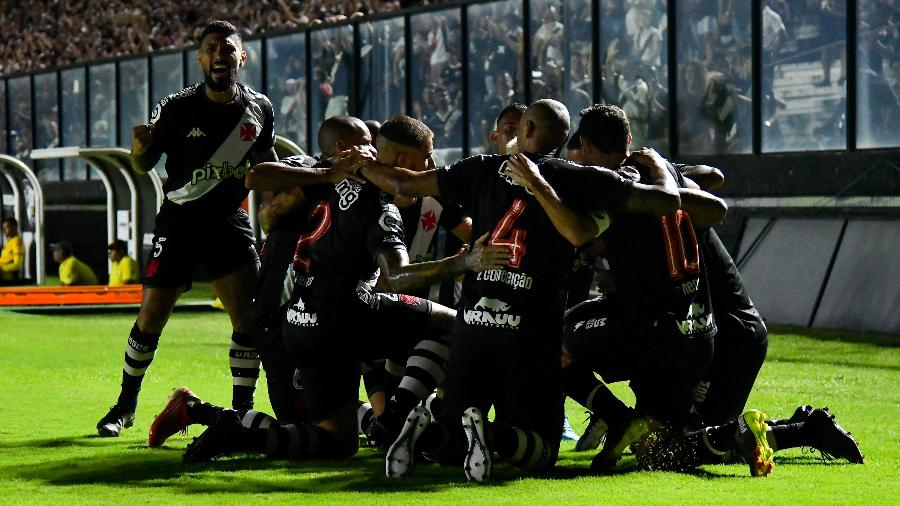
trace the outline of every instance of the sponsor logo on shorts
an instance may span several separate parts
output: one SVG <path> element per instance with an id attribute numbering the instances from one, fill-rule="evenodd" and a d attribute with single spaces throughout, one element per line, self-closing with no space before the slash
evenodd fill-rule
<path id="1" fill-rule="evenodd" d="M 582 327 L 584 327 L 584 330 L 588 330 L 605 326 L 607 318 L 603 317 L 604 318 L 596 318 L 577 322 L 573 330 L 578 330 Z"/>
<path id="2" fill-rule="evenodd" d="M 508 329 L 517 329 L 521 321 L 521 316 L 506 313 L 512 308 L 509 304 L 501 300 L 486 297 L 482 297 L 475 305 L 473 309 L 464 311 L 464 322 L 470 325 L 483 326 Z"/>
<path id="3" fill-rule="evenodd" d="M 308 327 L 317 326 L 317 314 L 306 312 L 306 306 L 302 298 L 298 298 L 296 302 L 290 306 L 286 314 L 286 318 L 287 322 L 295 326 Z"/>
<path id="4" fill-rule="evenodd" d="M 192 138 L 203 137 L 207 135 L 198 127 L 193 127 L 189 132 L 186 137 L 188 138 Z"/>
<path id="5" fill-rule="evenodd" d="M 335 185 L 335 189 L 338 193 L 339 197 L 339 207 L 341 210 L 345 210 L 349 209 L 351 205 L 357 201 L 362 190 L 362 185 L 355 181 L 348 179 L 344 179 Z"/>
<path id="6" fill-rule="evenodd" d="M 249 162 L 238 166 L 233 166 L 226 161 L 219 165 L 208 163 L 203 167 L 196 169 L 192 172 L 192 177 L 191 184 L 196 184 L 201 181 L 208 180 L 222 180 L 231 177 L 239 179 L 243 178 L 249 169 Z"/>
<path id="7" fill-rule="evenodd" d="M 485 270 L 477 273 L 476 280 L 481 281 L 496 282 L 508 285 L 514 289 L 532 289 L 533 278 L 524 273 L 513 272 L 505 270 Z"/>

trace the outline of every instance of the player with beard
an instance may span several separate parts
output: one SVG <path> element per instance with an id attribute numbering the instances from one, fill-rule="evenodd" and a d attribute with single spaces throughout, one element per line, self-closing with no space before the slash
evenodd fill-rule
<path id="1" fill-rule="evenodd" d="M 303 188 L 312 208 L 295 250 L 292 265 L 293 290 L 283 328 L 288 351 L 298 367 L 312 424 L 278 424 L 266 417 L 266 427 L 244 428 L 236 412 L 224 410 L 213 425 L 190 445 L 184 455 L 185 461 L 203 461 L 238 451 L 262 453 L 272 457 L 307 458 L 345 458 L 356 452 L 358 443 L 356 414 L 361 362 L 407 350 L 406 376 L 390 400 L 397 410 L 413 408 L 442 380 L 448 349 L 447 337 L 439 334 L 456 315 L 453 310 L 420 298 L 396 294 L 467 272 L 478 272 L 504 265 L 510 256 L 506 248 L 485 246 L 486 237 L 477 240 L 473 250 L 440 261 L 409 264 L 404 242 L 402 225 L 397 209 L 376 186 L 346 178 L 338 183 Z M 419 171 L 431 163 L 431 133 L 425 126 L 408 118 L 406 134 L 414 138 L 419 154 L 411 164 Z M 391 294 L 374 292 L 369 282 L 379 269 Z M 339 170 L 349 159 L 335 163 L 334 170 Z M 356 148 L 373 155 L 374 149 Z"/>
<path id="2" fill-rule="evenodd" d="M 304 177 L 304 184 L 337 183 L 345 177 L 341 172 L 328 170 L 337 155 L 352 146 L 367 145 L 371 142 L 369 131 L 359 119 L 345 116 L 327 118 L 322 124 L 317 135 L 322 157 L 320 161 L 305 155 L 292 156 L 276 162 L 265 162 L 251 169 L 246 176 L 247 187 L 264 193 L 266 199 L 259 212 L 260 222 L 266 234 L 266 240 L 261 250 L 261 266 L 250 312 L 248 325 L 265 371 L 269 398 L 276 418 L 283 423 L 306 422 L 308 418 L 303 400 L 303 393 L 293 360 L 287 352 L 282 337 L 282 326 L 291 290 L 285 283 L 288 270 L 309 207 L 301 186 L 296 184 L 297 177 Z M 207 425 L 213 424 L 218 411 L 201 408 L 202 404 L 189 388 L 182 387 L 175 390 L 168 403 L 151 425 L 148 441 L 150 447 L 160 446 L 169 437 L 196 423 Z M 241 418 L 250 424 L 255 421 L 255 413 L 240 409 Z"/>
<path id="3" fill-rule="evenodd" d="M 558 354 L 565 297 L 564 285 L 574 249 L 571 238 L 556 234 L 553 223 L 557 220 L 581 219 L 572 213 L 545 213 L 535 200 L 546 195 L 533 195 L 504 175 L 509 156 L 474 156 L 445 168 L 418 172 L 386 167 L 369 158 L 356 164 L 360 174 L 391 194 L 437 196 L 459 203 L 473 219 L 473 235 L 490 234 L 489 243 L 507 248 L 512 256 L 506 268 L 466 274 L 445 387 L 445 410 L 434 424 L 426 408 L 412 409 L 400 435 L 389 450 L 386 461 L 387 476 L 400 477 L 410 473 L 420 450 L 443 463 L 463 461 L 467 478 L 481 482 L 490 475 L 491 449 L 521 468 L 537 471 L 549 469 L 555 464 L 563 415 Z M 555 182 L 561 194 L 581 209 L 622 208 L 665 214 L 678 206 L 678 195 L 663 185 L 634 184 L 607 170 L 576 166 L 550 156 L 566 141 L 570 121 L 565 106 L 553 100 L 540 100 L 529 106 L 519 124 L 517 146 L 536 161 L 547 179 Z M 491 424 L 483 416 L 493 404 L 498 418 Z M 585 199 L 585 188 L 593 189 L 595 198 Z"/>
<path id="4" fill-rule="evenodd" d="M 230 318 L 233 330 L 230 353 L 233 381 L 233 406 L 240 409 L 251 409 L 259 367 L 259 359 L 245 324 L 258 269 L 258 259 L 247 215 L 240 207 L 248 192 L 244 185 L 244 174 L 256 163 L 278 159 L 274 150 L 274 123 L 272 106 L 267 97 L 237 82 L 238 71 L 247 61 L 240 34 L 234 26 L 224 21 L 214 21 L 207 25 L 201 35 L 198 59 L 206 80 L 162 99 L 151 114 L 150 123 L 133 127 L 131 163 L 135 172 L 144 173 L 153 168 L 163 153 L 167 155 L 166 166 L 168 178 L 164 185 L 165 199 L 156 218 L 152 254 L 145 273 L 143 297 L 139 313 L 126 344 L 121 390 L 117 402 L 97 424 L 98 433 L 103 437 L 118 436 L 122 429 L 132 426 L 142 380 L 155 355 L 160 335 L 179 296 L 189 288 L 199 266 L 209 277 Z"/>

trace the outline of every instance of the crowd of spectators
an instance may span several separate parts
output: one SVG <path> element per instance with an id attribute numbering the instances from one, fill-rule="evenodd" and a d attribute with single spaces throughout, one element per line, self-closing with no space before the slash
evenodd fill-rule
<path id="1" fill-rule="evenodd" d="M 752 144 L 751 2 L 736 0 L 681 0 L 677 5 L 680 21 L 676 33 L 669 33 L 666 0 L 599 0 L 600 54 L 593 58 L 591 0 L 530 0 L 532 25 L 524 27 L 521 1 L 503 1 L 471 5 L 468 17 L 468 126 L 463 124 L 462 29 L 457 9 L 411 16 L 412 76 L 408 76 L 402 21 L 360 23 L 360 81 L 353 84 L 353 42 L 350 28 L 316 31 L 310 76 L 295 43 L 269 41 L 270 92 L 285 129 L 297 139 L 305 139 L 307 99 L 312 102 L 313 125 L 330 115 L 348 112 L 351 86 L 359 91 L 362 113 L 381 120 L 404 110 L 406 78 L 412 78 L 412 113 L 433 127 L 436 145 L 461 149 L 464 128 L 468 128 L 473 153 L 489 148 L 494 117 L 509 102 L 524 100 L 526 86 L 532 98 L 553 97 L 564 101 L 573 117 L 593 100 L 592 62 L 600 62 L 601 101 L 622 106 L 631 118 L 635 145 L 654 145 L 666 151 L 669 137 L 667 39 L 676 36 L 679 65 L 677 72 L 679 151 L 683 153 L 749 152 Z M 0 12 L 5 29 L 0 35 L 0 75 L 190 45 L 208 19 L 222 17 L 236 22 L 245 34 L 280 32 L 420 4 L 437 4 L 443 1 L 238 0 L 228 3 L 201 0 L 185 3 L 166 0 L 139 7 L 123 0 L 58 0 L 19 4 L 3 3 Z M 763 134 L 767 139 L 787 139 L 793 131 L 799 143 L 815 138 L 818 146 L 784 144 L 781 149 L 841 148 L 846 120 L 846 0 L 762 0 L 762 108 L 764 129 L 773 129 L 778 135 Z M 860 144 L 889 145 L 900 124 L 900 0 L 870 0 L 860 5 L 858 18 L 859 126 Z M 27 115 L 27 102 L 12 102 L 13 145 L 32 146 Z M 791 73 L 799 64 L 807 71 L 804 95 L 779 92 L 795 80 Z M 107 91 L 102 80 L 92 84 L 92 111 L 98 111 Z M 99 141 L 116 134 L 96 121 L 89 136 Z M 52 124 L 37 128 L 48 139 L 59 139 Z M 531 62 L 524 59 L 525 41 L 529 39 Z M 314 83 L 309 98 L 305 93 L 307 79 Z"/>
<path id="2" fill-rule="evenodd" d="M 441 0 L 239 0 L 225 2 L 210 0 L 195 0 L 188 2 L 171 0 L 137 3 L 121 0 L 37 0 L 26 2 L 0 2 L 0 23 L 4 28 L 0 35 L 0 74 L 27 72 L 81 62 L 183 47 L 193 44 L 205 24 L 212 19 L 227 19 L 240 28 L 245 35 L 302 28 L 313 25 L 338 21 L 344 18 L 394 10 L 403 7 L 436 3 Z"/>

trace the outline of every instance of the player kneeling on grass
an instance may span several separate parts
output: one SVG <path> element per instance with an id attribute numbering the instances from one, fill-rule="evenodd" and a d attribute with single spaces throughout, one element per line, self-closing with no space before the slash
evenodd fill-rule
<path id="1" fill-rule="evenodd" d="M 485 246 L 486 237 L 477 240 L 470 254 L 465 251 L 441 261 L 409 264 L 403 240 L 403 230 L 397 209 L 376 187 L 348 178 L 337 183 L 304 187 L 311 208 L 305 230 L 298 241 L 291 270 L 294 288 L 285 319 L 285 344 L 300 371 L 309 412 L 315 424 L 279 425 L 270 418 L 244 415 L 245 427 L 236 411 L 220 410 L 212 426 L 188 447 L 184 459 L 193 463 L 236 452 L 263 453 L 272 457 L 309 458 L 342 458 L 354 454 L 358 446 L 356 414 L 361 362 L 404 352 L 411 357 L 406 369 L 411 381 L 402 382 L 391 400 L 398 412 L 407 412 L 430 393 L 441 380 L 448 351 L 446 341 L 423 338 L 431 321 L 446 329 L 446 320 L 456 317 L 453 310 L 416 297 L 373 292 L 367 282 L 379 268 L 389 291 L 402 292 L 452 278 L 463 272 L 478 272 L 507 264 L 510 255 L 506 248 Z M 394 123 L 386 122 L 381 131 L 385 137 L 395 125 L 399 142 L 414 144 L 418 153 L 415 163 L 420 169 L 431 163 L 431 131 L 411 118 L 399 118 Z M 174 433 L 188 416 L 204 411 L 192 408 L 202 405 L 182 390 L 177 393 L 172 411 L 184 413 L 168 415 L 168 409 L 161 415 L 168 434 Z M 332 170 L 340 170 L 340 160 Z"/>
<path id="2" fill-rule="evenodd" d="M 588 435 L 597 432 L 595 426 L 610 426 L 607 442 L 590 467 L 596 472 L 609 471 L 630 443 L 643 439 L 637 447 L 640 461 L 649 468 L 680 469 L 720 460 L 727 451 L 745 457 L 755 477 L 771 472 L 773 449 L 795 446 L 800 442 L 852 461 L 863 460 L 853 440 L 824 410 L 800 412 L 787 423 L 765 421 L 765 415 L 754 409 L 741 414 L 765 352 L 765 327 L 744 291 L 735 266 L 710 227 L 724 217 L 724 204 L 716 205 L 717 199 L 703 192 L 667 163 L 669 172 L 679 181 L 682 210 L 673 218 L 685 222 L 678 232 L 680 246 L 691 245 L 689 258 L 696 260 L 693 270 L 660 258 L 660 222 L 637 216 L 613 216 L 613 223 L 603 236 L 617 291 L 578 305 L 567 313 L 563 351 L 566 393 L 593 411 Z M 615 106 L 597 106 L 583 110 L 580 134 L 584 158 L 591 163 L 613 167 L 632 162 L 627 149 L 631 139 L 627 117 Z M 592 374 L 597 371 L 606 381 L 630 380 L 637 399 L 637 410 L 629 409 Z M 702 321 L 716 344 L 714 357 L 704 353 L 711 342 L 680 337 Z M 676 267 L 677 279 L 660 267 Z M 584 445 L 600 443 L 591 436 L 583 438 Z M 715 308 L 715 313 L 699 319 L 707 307 Z M 650 415 L 663 424 L 649 423 L 642 415 Z M 666 315 L 688 315 L 673 323 Z M 645 329 L 668 333 L 665 340 Z M 622 318 L 630 314 L 639 319 L 637 323 Z M 642 179 L 647 171 L 637 164 Z M 640 325 L 640 321 L 654 321 L 653 325 Z M 687 285 L 693 290 L 678 290 Z"/>

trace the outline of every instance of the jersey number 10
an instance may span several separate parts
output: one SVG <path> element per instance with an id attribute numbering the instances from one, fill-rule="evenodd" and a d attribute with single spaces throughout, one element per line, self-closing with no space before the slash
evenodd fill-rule
<path id="1" fill-rule="evenodd" d="M 680 209 L 674 213 L 660 218 L 667 265 L 667 271 L 671 280 L 676 281 L 682 280 L 686 274 L 698 275 L 700 271 L 700 258 L 697 238 L 689 214 Z"/>
<path id="2" fill-rule="evenodd" d="M 511 257 L 508 265 L 513 268 L 519 268 L 526 251 L 526 230 L 522 228 L 513 228 L 514 224 L 521 216 L 527 205 L 526 201 L 519 199 L 515 199 L 509 209 L 495 227 L 488 241 L 489 245 L 499 245 L 508 247 L 511 253 Z"/>

